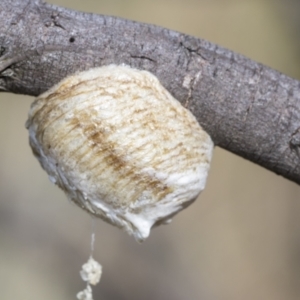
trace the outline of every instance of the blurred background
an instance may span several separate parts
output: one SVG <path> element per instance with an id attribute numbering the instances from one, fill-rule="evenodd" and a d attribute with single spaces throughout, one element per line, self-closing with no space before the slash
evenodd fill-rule
<path id="1" fill-rule="evenodd" d="M 155 228 L 146 243 L 139 244 L 125 233 L 99 220 L 96 223 L 96 241 L 94 257 L 103 265 L 103 276 L 100 284 L 94 288 L 95 299 L 132 300 L 140 299 L 149 300 L 157 299 L 245 300 L 250 299 L 293 300 L 300 299 L 300 187 L 262 168 L 221 149 L 216 148 L 206 190 L 194 204 L 174 218 L 172 224 Z M 29 147 L 27 132 L 24 126 L 32 97 L 0 93 L 0 240 L 0 287 L 2 300 L 21 299 L 65 300 L 76 299 L 76 293 L 85 287 L 80 278 L 79 270 L 90 254 L 91 219 L 87 214 L 68 202 L 64 194 L 52 184 L 33 156 Z M 300 79 L 300 6 L 299 1 L 284 0 L 106 0 L 52 0 L 51 3 L 83 11 L 113 15 L 158 25 L 203 38 L 229 48 L 296 78 Z"/>

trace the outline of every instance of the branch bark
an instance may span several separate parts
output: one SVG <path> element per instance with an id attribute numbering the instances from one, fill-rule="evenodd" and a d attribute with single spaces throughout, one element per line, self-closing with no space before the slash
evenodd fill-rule
<path id="1" fill-rule="evenodd" d="M 195 115 L 199 122 L 211 136 L 215 144 L 300 184 L 300 82 L 233 52 L 203 40 L 155 26 L 107 16 L 83 13 L 51 5 L 38 0 L 0 0 L 0 90 L 36 96 L 45 91 L 68 74 L 93 67 L 110 64 L 126 64 L 139 69 L 145 69 L 155 74 L 161 82 L 177 99 Z"/>

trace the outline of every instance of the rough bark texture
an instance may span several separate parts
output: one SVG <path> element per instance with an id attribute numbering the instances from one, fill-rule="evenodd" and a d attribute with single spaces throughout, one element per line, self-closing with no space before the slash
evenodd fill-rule
<path id="1" fill-rule="evenodd" d="M 233 52 L 203 40 L 152 25 L 144 24 L 107 16 L 83 13 L 47 4 L 38 0 L 0 0 L 0 90 L 36 96 L 46 90 L 65 76 L 76 71 L 109 64 L 125 64 L 154 73 L 168 90 L 186 107 L 191 110 L 200 123 L 211 136 L 215 144 L 254 162 L 299 184 L 300 180 L 300 82 Z"/>

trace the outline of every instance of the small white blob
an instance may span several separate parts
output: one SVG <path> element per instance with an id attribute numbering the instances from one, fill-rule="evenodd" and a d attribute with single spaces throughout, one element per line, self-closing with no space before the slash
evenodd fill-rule
<path id="1" fill-rule="evenodd" d="M 69 198 L 89 213 L 125 230 L 140 242 L 149 236 L 151 227 L 166 223 L 178 212 L 193 202 L 204 188 L 212 155 L 213 143 L 210 137 L 201 127 L 193 115 L 186 109 L 167 91 L 153 74 L 125 66 L 110 65 L 78 73 L 66 78 L 36 99 L 31 107 L 26 125 L 29 131 L 30 143 L 34 153 L 53 182 L 63 189 Z"/>
<path id="2" fill-rule="evenodd" d="M 90 285 L 96 285 L 100 280 L 102 273 L 102 267 L 98 262 L 94 260 L 92 256 L 90 256 L 90 257 L 87 263 L 86 263 L 82 266 L 82 270 L 80 271 L 80 275 L 83 281 L 87 282 L 87 284 L 86 289 L 85 289 L 77 294 L 77 299 L 82 300 L 93 300 L 92 289 Z"/>
<path id="3" fill-rule="evenodd" d="M 82 269 L 80 272 L 80 275 L 83 281 L 85 281 L 87 284 L 86 288 L 82 291 L 78 293 L 77 294 L 77 299 L 82 300 L 93 300 L 93 298 L 92 289 L 90 285 L 94 285 L 98 284 L 101 278 L 102 272 L 102 267 L 98 262 L 94 260 L 93 256 L 95 242 L 94 221 L 92 218 L 92 224 L 93 232 L 91 236 L 91 252 L 90 257 L 87 263 L 83 264 Z"/>
<path id="4" fill-rule="evenodd" d="M 85 263 L 82 267 L 82 270 L 80 271 L 80 275 L 83 281 L 85 281 L 90 284 L 93 285 L 97 285 L 95 284 L 99 283 L 102 273 L 102 267 L 98 262 L 94 260 L 92 256 L 91 256 L 88 261 L 89 262 Z"/>
<path id="5" fill-rule="evenodd" d="M 79 292 L 78 294 L 77 292 L 77 299 L 80 300 L 93 300 L 92 289 L 90 285 L 87 285 L 86 289 L 83 289 L 85 290 Z"/>

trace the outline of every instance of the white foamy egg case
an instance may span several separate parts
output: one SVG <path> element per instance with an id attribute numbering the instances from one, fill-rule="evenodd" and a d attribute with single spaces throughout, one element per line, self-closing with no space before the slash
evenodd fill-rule
<path id="1" fill-rule="evenodd" d="M 112 224 L 124 229 L 140 241 L 148 237 L 151 227 L 165 222 L 196 199 L 200 192 L 204 189 L 212 155 L 213 143 L 210 137 L 200 126 L 193 115 L 176 100 L 170 94 L 151 73 L 124 66 L 111 65 L 77 73 L 67 78 L 37 98 L 31 106 L 27 123 L 33 152 L 49 175 L 50 180 L 64 190 L 69 198 L 88 212 Z"/>

